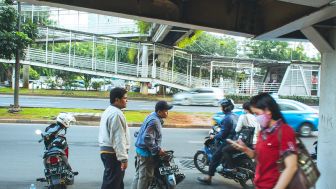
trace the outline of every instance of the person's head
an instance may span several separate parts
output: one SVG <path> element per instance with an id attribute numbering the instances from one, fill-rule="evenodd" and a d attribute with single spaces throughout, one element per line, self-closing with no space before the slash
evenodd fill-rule
<path id="1" fill-rule="evenodd" d="M 110 101 L 111 105 L 112 105 L 120 109 L 126 108 L 127 100 L 127 90 L 123 88 L 117 87 L 115 88 L 113 88 L 110 92 Z"/>
<path id="2" fill-rule="evenodd" d="M 250 102 L 245 102 L 242 106 L 244 110 L 246 113 L 250 113 L 251 114 L 252 113 L 251 108 Z"/>
<path id="3" fill-rule="evenodd" d="M 283 123 L 285 120 L 276 101 L 272 98 L 272 96 L 267 93 L 262 93 L 260 94 L 252 97 L 250 101 L 251 107 L 252 112 L 259 116 L 259 121 L 262 126 L 268 126 L 271 120 L 278 121 L 276 120 L 282 119 Z"/>
<path id="4" fill-rule="evenodd" d="M 70 127 L 71 122 L 75 122 L 76 121 L 75 117 L 71 114 L 69 113 L 65 113 L 63 112 L 59 114 L 56 118 L 56 122 L 60 125 L 62 125 L 62 126 L 67 128 Z"/>
<path id="5" fill-rule="evenodd" d="M 166 101 L 158 101 L 156 104 L 155 108 L 155 112 L 157 113 L 159 117 L 163 118 L 167 118 L 168 116 L 168 111 L 173 108 L 173 106 L 168 104 Z"/>
<path id="6" fill-rule="evenodd" d="M 219 102 L 221 106 L 223 113 L 227 113 L 231 112 L 234 108 L 234 103 L 232 99 L 224 99 Z"/>

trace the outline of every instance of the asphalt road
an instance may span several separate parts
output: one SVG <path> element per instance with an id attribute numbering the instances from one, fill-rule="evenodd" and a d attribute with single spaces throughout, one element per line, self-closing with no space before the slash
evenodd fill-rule
<path id="1" fill-rule="evenodd" d="M 72 108 L 95 109 L 105 109 L 109 104 L 109 99 L 78 98 L 62 97 L 54 97 L 32 96 L 25 96 L 21 95 L 19 99 L 19 103 L 21 107 L 38 107 L 61 108 Z M 219 107 L 199 106 L 179 106 L 175 105 L 172 111 L 183 112 L 206 112 L 215 113 L 221 110 Z M 128 100 L 127 110 L 142 110 L 153 111 L 155 106 L 155 101 L 132 100 Z M 13 95 L 0 95 L 0 106 L 8 106 L 13 103 Z"/>
<path id="2" fill-rule="evenodd" d="M 38 143 L 39 137 L 34 133 L 36 129 L 44 129 L 46 125 L 1 124 L 0 126 L 0 189 L 28 189 L 31 183 L 35 183 L 38 189 L 43 188 L 43 184 L 35 182 L 35 179 L 43 176 L 43 166 L 42 162 L 43 144 Z M 80 126 L 73 126 L 68 131 L 67 137 L 70 148 L 70 156 L 69 161 L 74 170 L 79 171 L 79 175 L 75 178 L 75 184 L 68 189 L 96 189 L 100 188 L 102 177 L 103 168 L 99 154 L 99 149 L 97 143 L 98 127 Z M 175 150 L 176 159 L 186 176 L 186 179 L 176 188 L 191 189 L 204 189 L 208 188 L 217 189 L 237 189 L 241 187 L 232 181 L 223 178 L 219 176 L 215 176 L 212 186 L 206 186 L 200 185 L 195 181 L 197 177 L 201 175 L 193 166 L 192 157 L 195 152 L 202 147 L 203 139 L 207 134 L 207 130 L 195 129 L 163 129 L 163 147 L 170 150 L 171 149 Z M 125 181 L 126 189 L 130 188 L 131 183 L 134 175 L 134 149 L 132 145 L 130 152 L 130 160 L 129 167 L 126 172 Z M 316 137 L 305 138 L 304 141 L 308 147 L 312 149 L 312 144 Z M 131 128 L 132 134 L 138 128 Z"/>

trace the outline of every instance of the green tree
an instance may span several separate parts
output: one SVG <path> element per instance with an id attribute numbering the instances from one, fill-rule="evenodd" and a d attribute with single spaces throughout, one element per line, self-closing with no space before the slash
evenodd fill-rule
<path id="1" fill-rule="evenodd" d="M 17 49 L 19 50 L 21 59 L 25 54 L 23 50 L 35 40 L 37 36 L 37 26 L 29 20 L 22 24 L 21 31 L 17 31 L 17 20 L 18 18 L 16 9 L 11 6 L 12 2 L 6 0 L 3 6 L 0 7 L 0 58 L 9 60 L 14 58 Z M 2 68 L 4 69 L 3 74 L 6 74 L 8 80 L 11 80 L 12 73 L 11 68 L 13 66 L 0 63 Z"/>
<path id="2" fill-rule="evenodd" d="M 83 80 L 84 82 L 84 86 L 87 91 L 90 86 L 91 84 L 92 75 L 86 74 L 84 74 L 80 76 Z"/>
<path id="3" fill-rule="evenodd" d="M 290 58 L 290 50 L 289 45 L 287 42 L 275 41 L 259 41 L 255 40 L 250 42 L 247 46 L 249 52 L 248 55 L 251 58 L 270 59 L 273 60 L 289 60 Z"/>

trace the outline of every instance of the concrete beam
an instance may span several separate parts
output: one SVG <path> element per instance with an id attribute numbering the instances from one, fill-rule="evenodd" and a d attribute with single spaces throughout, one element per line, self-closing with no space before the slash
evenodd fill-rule
<path id="1" fill-rule="evenodd" d="M 317 8 L 278 1 L 261 0 L 259 1 L 250 1 L 214 0 L 210 1 L 198 0 L 114 0 L 113 2 L 109 0 L 78 0 L 74 1 L 54 0 L 21 0 L 29 3 L 82 11 L 90 12 L 100 14 L 147 21 L 161 24 L 206 31 L 236 35 L 247 37 L 251 37 L 271 31 L 292 21 L 300 18 L 317 10 Z"/>
<path id="2" fill-rule="evenodd" d="M 321 52 L 333 52 L 334 50 L 334 49 L 325 39 L 314 27 L 310 26 L 310 27 L 305 28 L 301 30 L 301 31 L 317 49 Z"/>
<path id="3" fill-rule="evenodd" d="M 325 20 L 336 17 L 336 6 L 330 6 L 323 8 L 311 14 L 306 15 L 297 20 L 293 21 L 275 29 L 255 37 L 255 39 L 259 40 L 263 40 L 274 39 L 276 38 L 292 32 L 306 28 Z"/>

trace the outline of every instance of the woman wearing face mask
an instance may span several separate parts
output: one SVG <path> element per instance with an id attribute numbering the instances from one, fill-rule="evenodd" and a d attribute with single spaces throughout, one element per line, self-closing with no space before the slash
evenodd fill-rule
<path id="1" fill-rule="evenodd" d="M 260 133 L 258 137 L 255 150 L 250 149 L 241 141 L 231 143 L 233 147 L 245 153 L 251 158 L 255 158 L 257 163 L 254 182 L 256 189 L 285 189 L 293 177 L 297 169 L 297 159 L 296 150 L 297 152 L 296 144 L 295 133 L 291 127 L 287 125 L 285 119 L 281 113 L 278 105 L 270 95 L 265 93 L 252 97 L 250 102 L 252 107 L 251 109 L 256 115 L 261 127 Z M 282 158 L 284 159 L 285 169 L 280 173 L 277 162 Z"/>

